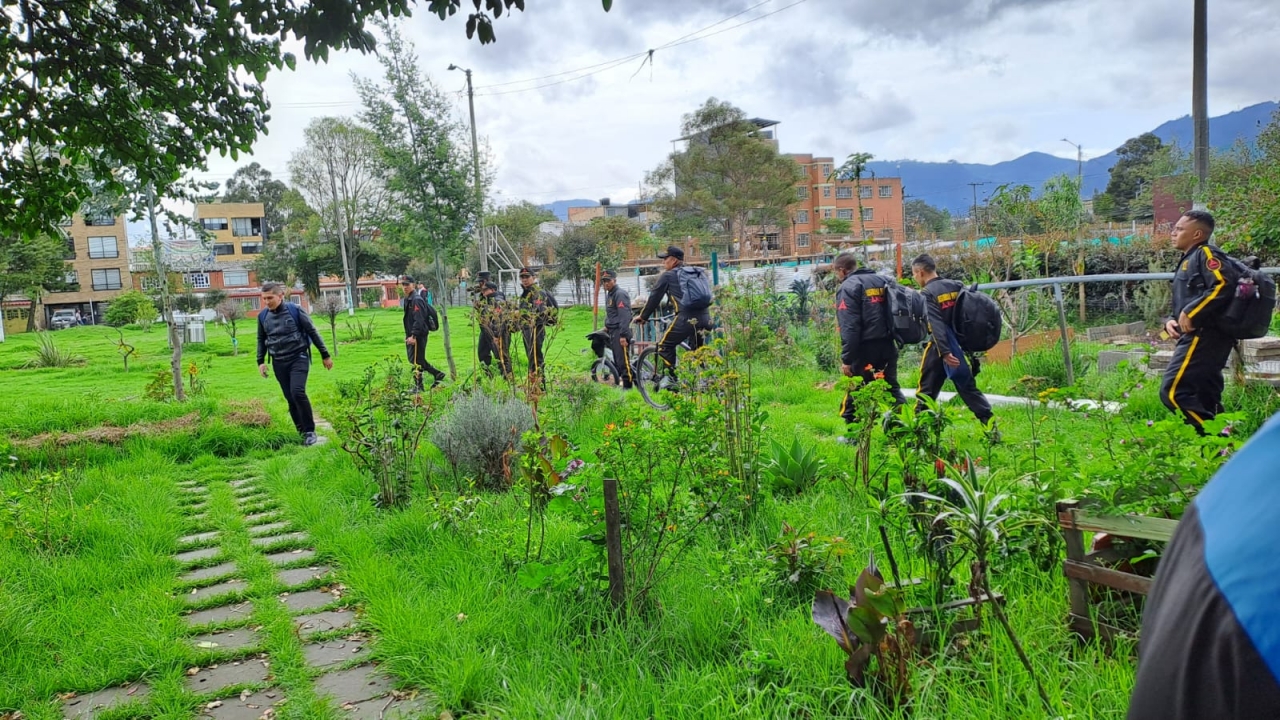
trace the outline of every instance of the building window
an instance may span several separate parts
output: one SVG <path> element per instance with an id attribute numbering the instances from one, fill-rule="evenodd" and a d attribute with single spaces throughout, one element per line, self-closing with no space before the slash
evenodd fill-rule
<path id="1" fill-rule="evenodd" d="M 809 196 L 809 191 L 807 186 L 798 186 L 796 189 L 797 199 L 807 199 Z"/>
<path id="2" fill-rule="evenodd" d="M 863 240 L 873 240 L 875 231 L 870 229 L 863 230 Z"/>
<path id="3" fill-rule="evenodd" d="M 251 298 L 244 298 L 240 299 L 241 306 L 248 311 L 255 311 L 261 308 L 259 307 L 260 300 L 256 296 Z"/>
<path id="4" fill-rule="evenodd" d="M 853 209 L 838 209 L 836 214 L 837 219 L 846 220 L 853 220 Z"/>
<path id="5" fill-rule="evenodd" d="M 798 210 L 796 217 L 796 222 L 801 224 L 805 224 L 809 223 L 809 210 Z"/>
<path id="6" fill-rule="evenodd" d="M 79 282 L 78 275 L 78 271 L 74 270 L 68 270 L 64 276 L 64 283 L 68 285 L 77 285 Z"/>
<path id="7" fill-rule="evenodd" d="M 892 242 L 894 236 L 894 232 L 892 228 L 886 228 L 881 231 L 883 234 L 883 238 L 888 241 Z"/>
<path id="8" fill-rule="evenodd" d="M 892 190 L 892 186 L 888 185 L 879 185 L 878 188 L 879 198 L 893 198 Z"/>
<path id="9" fill-rule="evenodd" d="M 761 244 L 764 249 L 775 251 L 780 249 L 780 239 L 778 233 L 768 233 L 759 235 L 761 240 Z"/>
<path id="10" fill-rule="evenodd" d="M 92 289 L 96 291 L 103 290 L 117 290 L 122 288 L 121 279 L 121 271 L 115 267 L 108 269 L 95 269 L 91 271 L 91 275 Z"/>
<path id="11" fill-rule="evenodd" d="M 233 237 L 253 237 L 261 235 L 261 218 L 232 218 L 231 228 Z"/>
<path id="12" fill-rule="evenodd" d="M 824 209 L 822 212 L 823 219 L 832 219 L 832 209 Z"/>
<path id="13" fill-rule="evenodd" d="M 98 215 L 96 216 L 86 216 L 84 220 L 86 226 L 114 226 L 116 223 L 116 219 L 114 216 L 106 215 Z"/>
<path id="14" fill-rule="evenodd" d="M 866 222 L 873 220 L 874 208 L 868 207 L 864 207 L 862 210 L 862 221 Z"/>
<path id="15" fill-rule="evenodd" d="M 822 188 L 822 198 L 830 198 L 832 193 L 832 188 L 828 185 L 824 185 Z"/>
<path id="16" fill-rule="evenodd" d="M 862 199 L 868 199 L 872 197 L 872 188 L 869 186 L 859 186 L 859 197 Z"/>
<path id="17" fill-rule="evenodd" d="M 113 236 L 106 236 L 104 237 L 88 237 L 89 258 L 95 259 L 119 258 L 117 239 Z"/>
<path id="18" fill-rule="evenodd" d="M 226 287 L 237 287 L 249 285 L 249 280 L 248 271 L 244 270 L 223 270 L 223 285 Z"/>
<path id="19" fill-rule="evenodd" d="M 203 218 L 201 222 L 203 229 L 209 231 L 222 231 L 228 229 L 228 222 L 226 218 Z"/>
<path id="20" fill-rule="evenodd" d="M 218 256 L 235 255 L 235 246 L 231 243 L 216 243 L 212 245 L 213 255 Z"/>
<path id="21" fill-rule="evenodd" d="M 160 285 L 159 277 L 154 274 L 149 274 L 141 276 L 140 280 L 140 289 L 145 292 L 158 289 Z"/>
<path id="22" fill-rule="evenodd" d="M 829 178 L 832 173 L 832 164 L 821 164 L 821 174 L 823 178 Z"/>
<path id="23" fill-rule="evenodd" d="M 202 289 L 208 289 L 210 285 L 209 273 L 188 273 L 183 276 L 183 282 L 188 288 L 197 290 Z"/>
<path id="24" fill-rule="evenodd" d="M 836 187 L 836 197 L 840 199 L 851 199 L 853 196 L 852 192 L 852 188 L 848 187 Z"/>
<path id="25" fill-rule="evenodd" d="M 74 218 L 70 217 L 62 219 L 58 224 L 61 227 L 69 227 L 73 225 Z"/>
<path id="26" fill-rule="evenodd" d="M 798 248 L 805 248 L 809 247 L 810 243 L 810 233 L 801 233 L 797 235 L 796 243 Z"/>
<path id="27" fill-rule="evenodd" d="M 29 310 L 25 308 L 7 308 L 4 312 L 5 321 L 26 321 L 29 316 Z"/>
<path id="28" fill-rule="evenodd" d="M 77 258 L 77 253 L 75 245 L 75 241 L 73 237 L 67 237 L 65 241 L 65 249 L 63 257 L 64 260 L 73 260 Z"/>
<path id="29" fill-rule="evenodd" d="M 246 255 L 252 255 L 261 254 L 263 246 L 261 242 L 248 243 L 250 242 L 245 242 L 240 245 L 241 254 Z"/>

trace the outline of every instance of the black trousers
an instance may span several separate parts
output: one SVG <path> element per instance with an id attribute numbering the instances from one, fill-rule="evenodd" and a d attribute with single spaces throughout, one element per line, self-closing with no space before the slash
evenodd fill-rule
<path id="1" fill-rule="evenodd" d="M 492 363 L 496 359 L 503 377 L 510 378 L 512 374 L 512 363 L 510 351 L 511 334 L 506 332 L 493 333 L 489 330 L 482 328 L 477 348 L 478 358 L 486 373 L 492 376 Z"/>
<path id="2" fill-rule="evenodd" d="M 406 352 L 409 361 L 414 368 L 414 379 L 416 389 L 420 391 L 424 388 L 423 373 L 427 373 L 437 380 L 445 378 L 445 374 L 426 360 L 427 341 L 428 335 L 413 335 L 416 341 L 413 345 L 406 343 Z"/>
<path id="3" fill-rule="evenodd" d="M 545 380 L 545 364 L 544 347 L 546 332 L 545 327 L 537 326 L 532 328 L 527 327 L 522 330 L 522 337 L 528 362 L 528 370 L 530 374 L 536 374 Z"/>
<path id="4" fill-rule="evenodd" d="M 629 346 L 632 341 L 632 332 L 628 327 L 626 330 L 609 331 L 609 342 L 613 357 L 615 369 L 624 389 L 629 389 L 633 387 L 635 380 L 630 358 L 629 348 L 624 348 L 620 341 L 625 338 Z"/>
<path id="5" fill-rule="evenodd" d="M 287 402 L 291 418 L 297 431 L 301 434 L 315 432 L 315 423 L 311 404 L 306 389 L 310 365 L 310 357 L 305 353 L 294 358 L 288 359 L 272 358 L 273 371 Z"/>
<path id="6" fill-rule="evenodd" d="M 936 400 L 943 385 L 948 379 L 941 352 L 933 342 L 928 342 L 923 352 L 921 367 L 920 382 L 917 392 L 917 397 L 924 396 Z M 961 381 L 951 380 L 957 392 L 965 404 L 981 423 L 985 424 L 994 416 L 991 407 L 984 395 L 977 387 L 976 382 L 973 376 Z M 917 401 L 917 408 L 922 407 L 924 403 Z"/>
<path id="7" fill-rule="evenodd" d="M 657 353 L 663 364 L 663 368 L 655 368 L 655 372 L 660 374 L 666 372 L 673 380 L 676 376 L 676 349 L 687 340 L 690 349 L 696 349 L 702 345 L 704 336 L 712 328 L 709 313 L 703 311 L 699 313 L 677 314 L 673 321 L 657 344 Z"/>
<path id="8" fill-rule="evenodd" d="M 882 340 L 864 341 L 858 349 L 858 356 L 852 366 L 855 376 L 859 376 L 868 384 L 876 380 L 876 374 L 882 374 L 885 382 L 889 384 L 891 393 L 896 403 L 901 404 L 906 402 L 900 387 L 897 372 L 898 348 L 893 340 L 887 338 Z M 854 423 L 855 415 L 851 395 L 847 393 L 841 404 L 840 414 L 846 423 Z"/>
<path id="9" fill-rule="evenodd" d="M 1165 371 L 1160 392 L 1161 401 L 1173 412 L 1182 414 L 1186 422 L 1203 434 L 1203 423 L 1223 411 L 1221 400 L 1224 388 L 1223 371 L 1236 341 L 1212 328 L 1205 328 L 1179 337 L 1173 356 Z"/>

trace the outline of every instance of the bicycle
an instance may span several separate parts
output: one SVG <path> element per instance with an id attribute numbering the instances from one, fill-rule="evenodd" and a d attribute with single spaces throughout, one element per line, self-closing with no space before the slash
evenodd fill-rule
<path id="1" fill-rule="evenodd" d="M 670 390 L 674 382 L 664 370 L 664 363 L 658 355 L 657 338 L 661 337 L 674 319 L 674 315 L 667 315 L 654 319 L 656 324 L 652 335 L 655 339 L 651 342 L 638 343 L 645 346 L 640 353 L 637 364 L 632 367 L 649 367 L 649 373 L 642 377 L 637 378 L 637 385 L 644 401 L 657 410 L 664 411 L 670 409 L 670 404 L 659 402 L 659 393 Z M 686 340 L 676 347 L 678 353 L 693 350 Z M 685 363 L 684 368 L 696 377 L 696 372 Z M 702 384 L 700 380 L 696 385 L 688 385 L 688 389 L 697 389 Z M 705 338 L 702 347 L 706 347 L 707 340 Z M 708 328 L 705 332 L 709 334 L 712 328 Z M 677 367 L 682 364 L 677 360 Z"/>
<path id="2" fill-rule="evenodd" d="M 591 381 L 620 386 L 622 376 L 611 348 L 607 330 L 599 329 L 585 336 L 592 344 L 592 350 L 595 356 L 590 369 Z M 631 363 L 634 383 L 639 386 L 652 377 L 656 367 L 651 360 L 641 360 L 637 345 L 644 346 L 650 343 L 629 342 L 626 349 Z"/>

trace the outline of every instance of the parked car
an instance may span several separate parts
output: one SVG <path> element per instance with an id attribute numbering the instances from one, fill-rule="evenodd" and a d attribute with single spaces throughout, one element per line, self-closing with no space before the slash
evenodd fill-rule
<path id="1" fill-rule="evenodd" d="M 50 324 L 50 329 L 64 329 L 72 327 L 76 325 L 75 310 L 62 309 L 54 311 L 51 317 Z"/>

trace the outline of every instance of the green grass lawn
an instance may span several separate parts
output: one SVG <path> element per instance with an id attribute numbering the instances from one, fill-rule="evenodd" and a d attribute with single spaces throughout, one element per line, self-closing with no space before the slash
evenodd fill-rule
<path id="1" fill-rule="evenodd" d="M 227 480 L 257 476 L 285 520 L 309 534 L 318 553 L 335 566 L 383 667 L 403 686 L 420 689 L 438 712 L 520 718 L 926 717 L 949 718 L 1042 717 L 1031 680 L 994 622 L 921 662 L 913 674 L 911 708 L 895 710 L 844 679 L 844 654 L 810 619 L 811 596 L 777 580 L 770 558 L 784 522 L 820 537 L 839 536 L 847 550 L 821 580 L 836 590 L 851 584 L 873 550 L 882 566 L 876 495 L 850 479 L 855 450 L 840 444 L 839 394 L 801 346 L 753 369 L 754 394 L 766 414 L 763 439 L 814 445 L 827 468 L 818 484 L 795 496 L 761 497 L 750 520 L 707 528 L 655 591 L 649 610 L 616 620 L 595 583 L 533 588 L 522 582 L 528 498 L 519 492 L 495 493 L 455 487 L 435 447 L 422 451 L 432 489 L 420 481 L 407 508 L 391 511 L 373 507 L 374 486 L 335 442 L 308 450 L 298 446 L 276 383 L 256 375 L 252 321 L 241 330 L 239 357 L 226 334 L 210 324 L 207 344 L 186 348 L 205 390 L 185 405 L 145 400 L 146 385 L 169 368 L 163 329 L 123 331 L 139 352 L 124 372 L 113 328 L 85 327 L 52 333 L 55 342 L 84 360 L 68 369 L 25 369 L 36 347 L 33 335 L 13 335 L 0 348 L 0 427 L 19 461 L 0 475 L 0 492 L 21 492 L 33 478 L 63 467 L 69 500 L 60 495 L 50 520 L 27 512 L 26 522 L 53 529 L 53 543 L 0 538 L 0 713 L 18 709 L 28 718 L 57 718 L 54 695 L 146 678 L 153 698 L 127 717 L 188 718 L 201 699 L 182 688 L 185 671 L 209 660 L 185 643 L 179 600 L 178 537 L 217 529 L 223 557 L 240 562 L 280 687 L 290 698 L 278 718 L 332 718 L 341 716 L 318 699 L 288 618 L 271 600 L 281 588 L 253 549 Z M 1054 496 L 1123 494 L 1156 458 L 1205 477 L 1217 460 L 1168 455 L 1132 440 L 1166 416 L 1149 381 L 1130 391 L 1129 407 L 1115 418 L 1039 406 L 996 408 L 1004 443 L 992 449 L 963 405 L 953 404 L 945 442 L 1014 484 L 1018 507 L 1049 517 Z M 1131 644 L 1110 652 L 1076 642 L 1066 629 L 1067 587 L 1052 552 L 1013 543 L 995 560 L 994 584 L 1006 597 L 1008 614 L 1059 714 L 1079 719 L 1124 716 L 1134 671 Z M 572 309 L 547 351 L 554 381 L 545 405 L 544 427 L 566 434 L 597 474 L 597 453 L 610 427 L 655 417 L 637 396 L 569 381 L 586 375 L 590 311 Z M 309 385 L 319 415 L 336 413 L 336 383 L 357 378 L 372 362 L 404 356 L 398 311 L 364 310 L 358 316 L 377 325 L 374 340 L 349 343 L 340 319 L 334 371 L 314 367 Z M 176 420 L 198 412 L 194 426 L 113 446 L 83 442 L 56 449 L 20 446 L 31 435 Z M 566 513 L 548 512 L 543 562 L 571 562 L 582 553 L 585 525 Z M 473 371 L 474 339 L 464 311 L 451 312 L 453 349 L 461 382 Z M 903 575 L 923 576 L 916 531 L 908 524 L 889 528 Z M 184 515 L 178 483 L 191 479 L 210 487 L 208 520 L 195 525 Z M 1243 411 L 1246 432 L 1264 420 L 1274 396 L 1235 388 L 1227 402 Z M 1022 367 L 986 367 L 980 381 L 1010 392 L 1019 388 Z M 246 426 L 231 414 L 258 398 L 275 419 L 269 427 Z M 1081 394 L 1121 392 L 1115 377 L 1085 375 Z M 890 486 L 892 504 L 903 486 L 889 464 L 875 476 Z M 431 337 L 428 359 L 446 369 L 441 337 Z M 893 452 L 877 431 L 872 455 L 887 462 Z M 914 363 L 904 359 L 903 385 L 915 384 Z"/>

